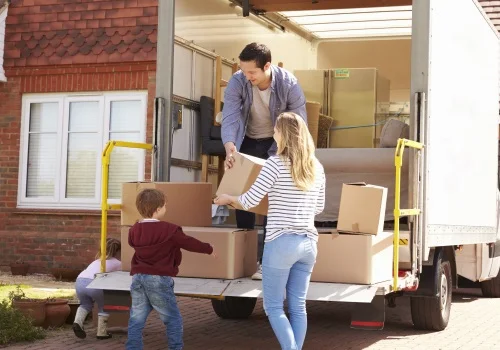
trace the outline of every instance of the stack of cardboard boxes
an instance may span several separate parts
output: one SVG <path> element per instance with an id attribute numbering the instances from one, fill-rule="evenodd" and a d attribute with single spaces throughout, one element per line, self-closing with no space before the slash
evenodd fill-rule
<path id="1" fill-rule="evenodd" d="M 383 232 L 384 219 L 387 194 L 387 188 L 359 183 L 355 184 L 344 184 L 342 190 L 337 230 L 327 233 L 320 232 L 318 244 L 318 252 L 317 261 L 310 281 L 362 284 L 373 284 L 390 280 L 392 276 L 393 246 L 393 232 Z"/>
<path id="2" fill-rule="evenodd" d="M 212 183 L 156 183 L 136 182 L 123 184 L 122 193 L 121 239 L 122 245 L 121 259 L 123 271 L 130 271 L 130 264 L 134 251 L 128 244 L 128 233 L 131 226 L 141 219 L 135 204 L 137 193 L 146 188 L 156 188 L 167 195 L 167 210 L 163 220 L 182 226 L 185 233 L 200 240 L 212 244 L 217 254 L 217 259 L 205 255 L 184 251 L 178 277 L 233 279 L 251 276 L 257 269 L 257 230 L 242 230 L 232 227 L 212 227 Z M 357 183 L 358 184 L 343 184 L 337 229 L 320 230 L 318 245 L 318 254 L 311 281 L 322 282 L 364 284 L 373 284 L 389 280 L 392 276 L 393 233 L 383 231 L 387 188 Z M 264 164 L 262 160 L 242 154 L 235 154 L 235 166 L 225 173 L 216 194 L 238 195 L 248 190 L 255 180 Z M 126 327 L 127 318 L 122 315 L 111 315 L 108 322 L 109 326 L 119 326 Z M 255 214 L 267 215 L 267 196 L 259 206 L 251 209 Z"/>
<path id="3" fill-rule="evenodd" d="M 325 282 L 363 284 L 372 284 L 390 280 L 392 276 L 393 232 L 383 232 L 387 195 L 387 188 L 359 183 L 343 184 L 337 229 L 319 229 L 318 253 L 317 260 L 310 281 Z M 223 194 L 238 195 L 248 190 L 255 180 L 264 164 L 263 160 L 237 153 L 235 157 L 235 166 L 225 174 L 218 189 L 216 194 Z M 268 199 L 266 197 L 261 204 L 249 211 L 263 215 L 267 214 Z"/>
<path id="4" fill-rule="evenodd" d="M 257 263 L 257 231 L 249 231 L 232 228 L 212 227 L 212 183 L 154 183 L 136 182 L 122 184 L 122 214 L 121 218 L 122 230 L 121 236 L 122 248 L 122 269 L 130 272 L 130 264 L 134 251 L 128 244 L 128 233 L 131 226 L 141 219 L 135 204 L 137 193 L 146 188 L 154 188 L 164 193 L 167 198 L 167 208 L 166 213 L 162 220 L 177 224 L 183 228 L 184 233 L 212 245 L 217 254 L 217 260 L 207 255 L 184 251 L 178 277 L 187 277 L 232 279 L 250 276 L 256 271 Z"/>
<path id="5" fill-rule="evenodd" d="M 243 230 L 234 228 L 212 227 L 212 183 L 187 183 L 135 182 L 122 184 L 121 246 L 122 271 L 130 271 L 134 250 L 128 245 L 128 235 L 130 227 L 142 219 L 135 205 L 137 194 L 145 188 L 154 188 L 166 194 L 167 202 L 166 213 L 162 220 L 182 226 L 184 233 L 212 245 L 217 255 L 216 259 L 205 254 L 192 253 L 187 251 L 182 252 L 183 256 L 178 276 L 186 277 L 233 279 L 250 276 L 257 270 L 257 230 Z M 111 312 L 108 321 L 108 328 L 112 329 L 116 327 L 121 328 L 127 327 L 129 313 L 123 311 Z M 97 319 L 97 309 L 94 308 L 94 319 Z"/>

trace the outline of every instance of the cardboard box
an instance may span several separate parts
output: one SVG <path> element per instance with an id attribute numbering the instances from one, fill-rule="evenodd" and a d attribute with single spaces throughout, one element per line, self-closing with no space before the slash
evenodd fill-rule
<path id="1" fill-rule="evenodd" d="M 257 178 L 266 160 L 240 153 L 233 154 L 235 161 L 232 168 L 226 170 L 218 188 L 216 193 L 217 195 L 224 194 L 238 196 L 248 191 Z M 268 207 L 268 196 L 266 195 L 257 207 L 249 209 L 248 211 L 263 215 L 267 215 Z M 242 210 L 241 206 L 237 204 L 233 208 Z"/>
<path id="2" fill-rule="evenodd" d="M 165 216 L 161 220 L 167 221 L 182 226 L 212 226 L 212 220 L 211 212 L 212 204 L 212 183 L 206 183 L 147 182 L 132 182 L 122 184 L 122 198 L 121 225 L 132 225 L 137 221 L 142 219 L 136 208 L 136 196 L 142 190 L 148 188 L 154 188 L 163 192 L 167 197 L 167 208 Z"/>
<path id="3" fill-rule="evenodd" d="M 258 238 L 256 230 L 245 230 L 233 228 L 213 228 L 191 227 L 183 227 L 183 231 L 188 235 L 212 245 L 217 255 L 217 258 L 204 254 L 194 253 L 183 250 L 182 252 L 183 256 L 179 271 L 178 277 L 220 278 L 223 279 L 233 279 L 252 276 L 257 270 L 257 260 Z"/>
<path id="4" fill-rule="evenodd" d="M 387 188 L 378 186 L 370 185 L 363 183 L 353 183 L 351 184 L 343 184 L 340 203 L 337 227 L 338 232 L 358 233 L 375 235 L 383 231 L 387 197 Z"/>
<path id="5" fill-rule="evenodd" d="M 382 232 L 376 235 L 344 234 L 336 233 L 319 235 L 317 260 L 310 281 L 321 282 L 345 283 L 362 284 L 373 284 L 390 280 L 392 279 L 393 246 L 393 232 Z"/>
<path id="6" fill-rule="evenodd" d="M 121 229 L 121 255 L 122 271 L 130 271 L 131 267 L 131 260 L 133 256 L 134 252 L 134 250 L 128 243 L 128 236 L 129 230 L 131 226 L 122 226 Z"/>
<path id="7" fill-rule="evenodd" d="M 258 237 L 256 230 L 245 230 L 234 228 L 196 227 L 183 227 L 184 233 L 212 245 L 216 252 L 218 258 L 214 258 L 206 254 L 194 253 L 182 250 L 182 259 L 179 271 L 178 277 L 220 278 L 227 279 L 232 279 L 250 276 L 256 272 L 257 262 Z M 123 226 L 121 233 L 121 259 L 123 271 L 130 271 L 132 258 L 135 250 L 128 245 L 128 235 L 129 227 Z"/>

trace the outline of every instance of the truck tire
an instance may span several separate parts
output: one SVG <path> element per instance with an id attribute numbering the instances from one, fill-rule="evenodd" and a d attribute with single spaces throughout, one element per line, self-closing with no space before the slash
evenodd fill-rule
<path id="1" fill-rule="evenodd" d="M 500 274 L 495 277 L 489 280 L 480 282 L 480 284 L 483 296 L 489 298 L 500 298 Z"/>
<path id="2" fill-rule="evenodd" d="M 412 320 L 415 328 L 424 330 L 439 331 L 444 330 L 447 326 L 450 316 L 452 297 L 452 271 L 450 262 L 439 259 L 438 278 L 438 297 L 411 297 L 410 299 Z"/>
<path id="3" fill-rule="evenodd" d="M 249 317 L 252 313 L 255 307 L 257 299 L 255 298 L 233 297 L 225 297 L 225 300 L 220 300 L 212 299 L 212 305 L 213 309 L 218 316 L 223 319 L 245 319 Z"/>

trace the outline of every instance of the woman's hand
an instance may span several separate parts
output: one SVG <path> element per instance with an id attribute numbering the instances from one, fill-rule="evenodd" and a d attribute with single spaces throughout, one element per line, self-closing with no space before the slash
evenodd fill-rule
<path id="1" fill-rule="evenodd" d="M 237 197 L 228 195 L 226 194 L 222 194 L 214 199 L 214 204 L 221 205 L 228 205 L 233 203 L 237 201 Z"/>

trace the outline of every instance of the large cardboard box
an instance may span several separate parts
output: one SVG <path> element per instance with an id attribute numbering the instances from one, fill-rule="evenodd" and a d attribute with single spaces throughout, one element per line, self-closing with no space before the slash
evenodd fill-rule
<path id="1" fill-rule="evenodd" d="M 233 167 L 226 170 L 221 181 L 216 193 L 217 195 L 224 194 L 238 196 L 248 191 L 257 178 L 266 160 L 241 153 L 236 153 L 232 155 L 235 159 Z M 258 206 L 250 209 L 248 211 L 263 215 L 267 215 L 268 207 L 268 196 L 266 195 Z M 243 209 L 237 204 L 233 207 L 236 209 Z"/>
<path id="2" fill-rule="evenodd" d="M 183 256 L 178 275 L 180 277 L 217 278 L 226 279 L 233 279 L 251 276 L 256 272 L 257 266 L 257 260 L 258 238 L 256 230 L 245 230 L 233 228 L 223 228 L 183 227 L 183 231 L 187 234 L 204 242 L 211 244 L 216 252 L 217 258 L 204 254 L 193 253 L 183 250 L 182 252 Z"/>
<path id="3" fill-rule="evenodd" d="M 122 271 L 130 271 L 131 267 L 131 260 L 134 253 L 134 249 L 128 244 L 128 236 L 129 230 L 131 226 L 122 226 L 121 229 L 121 255 Z"/>
<path id="4" fill-rule="evenodd" d="M 393 232 L 382 232 L 376 235 L 346 234 L 340 234 L 335 232 L 330 234 L 327 233 L 319 235 L 317 260 L 310 281 L 323 282 L 365 284 L 373 284 L 390 280 L 392 276 L 393 246 Z"/>
<path id="5" fill-rule="evenodd" d="M 364 183 L 354 183 L 352 184 L 343 184 L 340 202 L 337 229 L 340 232 L 370 234 L 375 235 L 383 231 L 387 197 L 387 188 L 373 185 L 368 185 Z"/>
<path id="6" fill-rule="evenodd" d="M 210 244 L 214 247 L 217 257 L 215 258 L 206 254 L 194 253 L 182 250 L 182 259 L 178 276 L 183 277 L 216 278 L 229 279 L 233 279 L 250 276 L 256 272 L 257 266 L 257 260 L 258 238 L 256 230 L 245 230 L 234 228 L 198 227 L 183 227 L 184 233 L 188 235 Z M 128 244 L 128 235 L 129 227 L 123 226 L 121 234 L 121 258 L 123 271 L 130 271 L 131 265 L 131 261 L 134 251 Z"/>
<path id="7" fill-rule="evenodd" d="M 212 206 L 212 183 L 187 183 L 165 182 L 131 182 L 122 184 L 122 198 L 121 225 L 132 225 L 137 221 L 142 219 L 136 208 L 135 203 L 137 194 L 142 190 L 148 188 L 154 188 L 161 191 L 166 194 L 167 200 L 167 208 L 165 216 L 161 220 L 167 221 L 182 226 L 212 226 L 211 210 Z"/>

